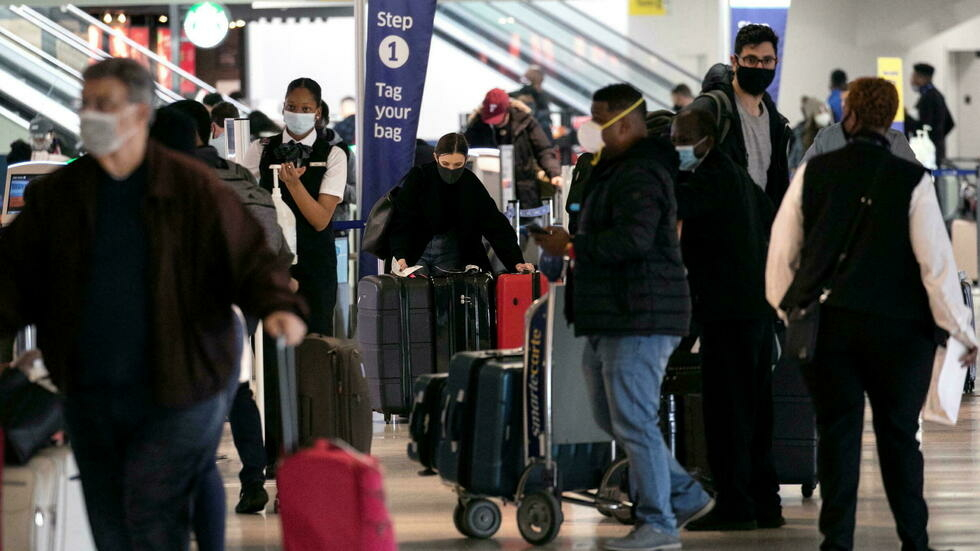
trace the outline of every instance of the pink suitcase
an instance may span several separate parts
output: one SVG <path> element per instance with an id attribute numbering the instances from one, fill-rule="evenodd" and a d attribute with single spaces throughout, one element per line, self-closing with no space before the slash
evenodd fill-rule
<path id="1" fill-rule="evenodd" d="M 386 507 L 382 476 L 376 459 L 359 453 L 340 441 L 317 440 L 311 448 L 297 451 L 298 433 L 295 363 L 293 351 L 279 342 L 280 394 L 282 402 L 283 440 L 287 453 L 278 470 L 278 507 L 281 520 L 284 551 L 328 551 L 332 550 L 395 551 L 397 547 L 392 524 Z"/>

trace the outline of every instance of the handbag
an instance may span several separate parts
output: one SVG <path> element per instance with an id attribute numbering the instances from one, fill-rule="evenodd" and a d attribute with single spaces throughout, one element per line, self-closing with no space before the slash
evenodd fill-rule
<path id="1" fill-rule="evenodd" d="M 821 307 L 829 298 L 836 283 L 842 267 L 848 257 L 852 245 L 858 229 L 866 216 L 872 202 L 870 198 L 871 186 L 876 182 L 881 171 L 880 166 L 875 177 L 869 185 L 869 189 L 862 195 L 858 212 L 851 224 L 840 253 L 837 257 L 833 270 L 818 298 L 809 303 L 788 310 L 784 353 L 786 357 L 804 364 L 812 362 L 815 355 L 819 333 Z"/>
<path id="2" fill-rule="evenodd" d="M 36 452 L 48 445 L 55 434 L 64 429 L 64 416 L 62 400 L 58 395 L 36 383 L 32 383 L 20 369 L 7 368 L 0 377 L 0 426 L 5 434 L 4 453 L 6 462 L 19 465 L 26 464 Z"/>
<path id="3" fill-rule="evenodd" d="M 392 254 L 388 238 L 388 229 L 394 213 L 394 200 L 401 187 L 395 187 L 380 198 L 373 206 L 370 212 L 362 235 L 361 250 L 372 254 L 386 261 Z"/>

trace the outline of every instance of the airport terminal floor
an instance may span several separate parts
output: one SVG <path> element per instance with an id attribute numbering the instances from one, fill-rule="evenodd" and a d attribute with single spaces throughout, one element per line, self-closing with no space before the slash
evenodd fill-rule
<path id="1" fill-rule="evenodd" d="M 450 489 L 434 477 L 418 477 L 419 465 L 409 460 L 404 451 L 409 440 L 407 424 L 388 426 L 376 415 L 373 449 L 385 469 L 388 504 L 393 517 L 400 548 L 405 551 L 468 550 L 520 550 L 533 548 L 521 538 L 516 525 L 514 507 L 504 507 L 502 528 L 492 540 L 465 539 L 453 528 L 452 515 L 455 499 Z M 927 423 L 923 433 L 923 450 L 925 457 L 925 495 L 929 505 L 931 547 L 938 550 L 951 549 L 958 551 L 980 550 L 980 501 L 975 486 L 980 474 L 980 396 L 966 396 L 964 400 L 959 424 L 953 428 Z M 815 521 L 819 511 L 819 486 L 813 499 L 803 500 L 798 486 L 783 486 L 781 493 L 787 525 L 781 529 L 734 533 L 682 533 L 683 549 L 740 551 L 816 549 L 821 544 Z M 869 410 L 866 414 L 855 548 L 863 550 L 898 549 L 898 541 L 880 476 Z M 565 503 L 563 510 L 566 519 L 556 540 L 542 549 L 586 551 L 601 548 L 602 540 L 623 536 L 628 529 L 590 509 Z M 271 551 L 281 549 L 278 519 L 269 511 L 263 515 L 229 515 L 227 536 L 229 551 Z M 226 435 L 220 450 L 220 465 L 225 481 L 230 511 L 235 507 L 239 487 L 237 479 L 238 463 L 230 435 Z"/>

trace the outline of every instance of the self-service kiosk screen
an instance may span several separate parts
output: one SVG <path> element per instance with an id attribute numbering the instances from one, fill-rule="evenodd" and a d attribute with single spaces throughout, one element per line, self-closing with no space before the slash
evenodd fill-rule
<path id="1" fill-rule="evenodd" d="M 24 205 L 24 195 L 26 187 L 32 180 L 41 175 L 37 174 L 14 174 L 9 176 L 9 182 L 7 214 L 18 214 L 22 209 Z"/>

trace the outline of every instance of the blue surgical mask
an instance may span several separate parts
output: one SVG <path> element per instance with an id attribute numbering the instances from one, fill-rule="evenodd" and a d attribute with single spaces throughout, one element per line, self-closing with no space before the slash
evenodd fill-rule
<path id="1" fill-rule="evenodd" d="M 695 148 L 703 142 L 704 138 L 693 145 L 679 145 L 674 147 L 680 158 L 680 171 L 694 171 L 700 164 L 703 158 L 698 158 L 695 153 Z"/>

